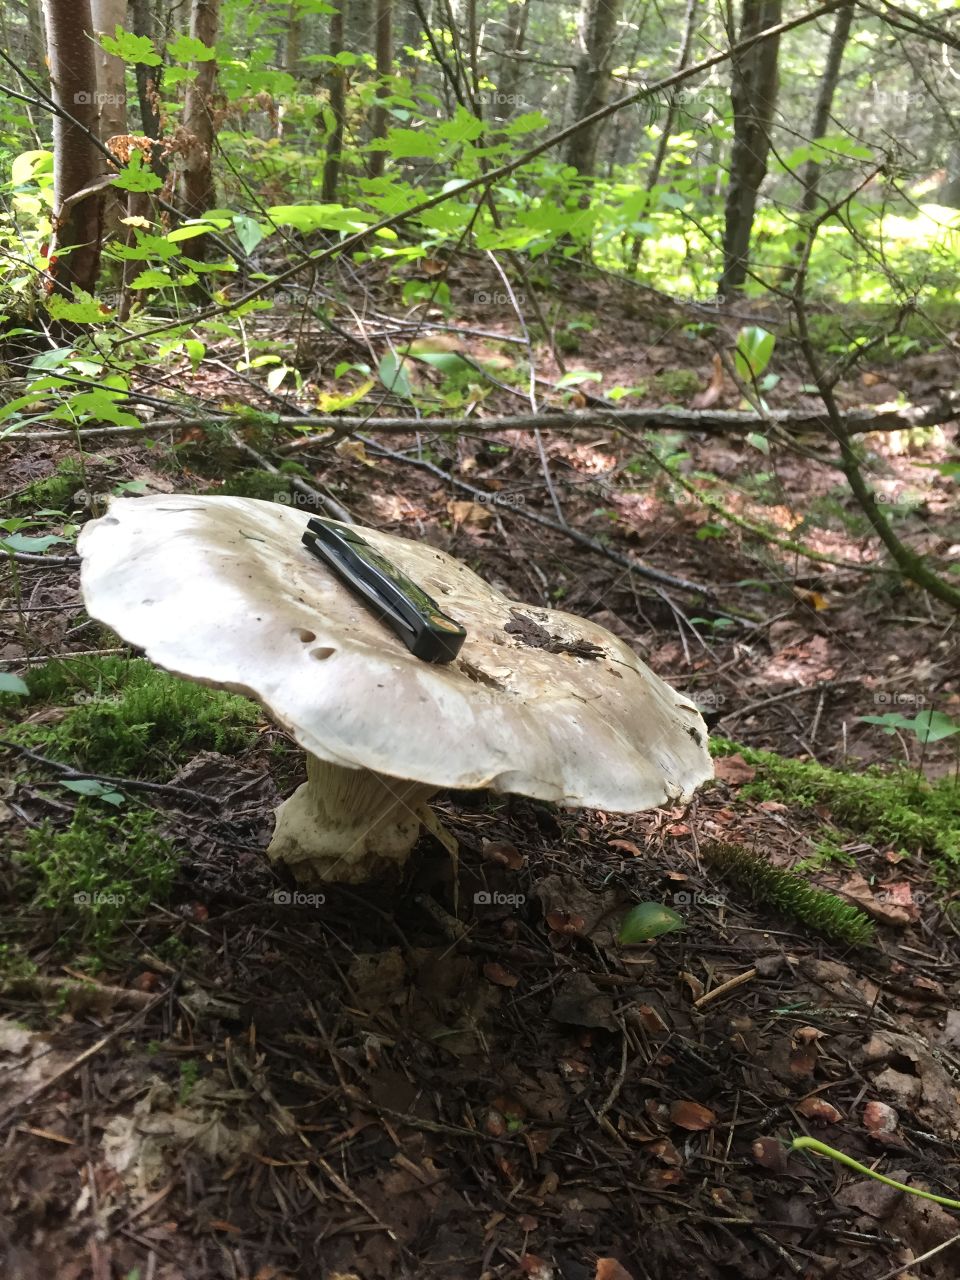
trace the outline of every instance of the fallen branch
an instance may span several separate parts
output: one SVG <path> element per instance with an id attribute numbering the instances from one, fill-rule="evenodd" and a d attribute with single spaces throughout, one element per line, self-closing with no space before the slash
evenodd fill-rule
<path id="1" fill-rule="evenodd" d="M 265 421 L 282 428 L 316 428 L 338 433 L 338 439 L 358 428 L 377 433 L 400 434 L 461 431 L 473 434 L 487 434 L 510 430 L 596 430 L 601 417 L 616 425 L 637 429 L 666 429 L 692 431 L 710 435 L 745 434 L 772 425 L 793 434 L 818 432 L 833 435 L 828 413 L 803 410 L 770 411 L 765 417 L 741 410 L 697 410 L 666 406 L 613 409 L 599 406 L 595 409 L 493 416 L 482 419 L 462 416 L 419 419 L 410 417 L 372 418 L 337 415 L 265 416 Z M 236 415 L 211 414 L 200 417 L 157 419 L 137 427 L 109 426 L 84 427 L 74 431 L 45 430 L 29 433 L 11 433 L 6 439 L 24 442 L 99 437 L 130 437 L 229 424 L 241 429 L 245 422 Z M 941 425 L 958 417 L 960 409 L 948 399 L 929 405 L 885 410 L 853 409 L 842 416 L 849 435 Z M 280 447 L 288 451 L 326 442 L 323 435 L 308 435 Z"/>
<path id="2" fill-rule="evenodd" d="M 671 575 L 643 564 L 634 558 L 620 553 L 573 528 L 521 507 L 512 508 L 512 514 L 562 534 L 576 543 L 649 581 L 695 594 L 708 602 L 716 597 L 713 588 Z M 367 438 L 359 437 L 376 455 L 426 471 L 440 478 L 453 487 L 469 494 L 476 500 L 489 503 L 494 495 L 459 479 L 432 462 L 393 451 Z M 751 627 L 756 627 L 756 621 L 728 610 L 728 615 Z"/>

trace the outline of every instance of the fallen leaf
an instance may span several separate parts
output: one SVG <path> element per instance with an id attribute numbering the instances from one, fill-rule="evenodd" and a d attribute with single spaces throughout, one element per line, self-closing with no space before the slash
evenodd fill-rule
<path id="1" fill-rule="evenodd" d="M 688 1131 L 702 1131 L 710 1128 L 716 1123 L 716 1114 L 710 1109 L 696 1102 L 689 1100 L 677 1100 L 670 1105 L 669 1115 L 673 1124 Z"/>
<path id="2" fill-rule="evenodd" d="M 617 1259 L 609 1258 L 597 1258 L 595 1280 L 634 1280 Z"/>
<path id="3" fill-rule="evenodd" d="M 640 1003 L 634 1011 L 636 1021 L 640 1022 L 646 1032 L 652 1035 L 663 1035 L 669 1031 L 668 1025 L 658 1011 L 652 1006 Z"/>
<path id="4" fill-rule="evenodd" d="M 582 935 L 584 931 L 586 922 L 583 916 L 574 914 L 561 909 L 555 909 L 548 912 L 546 916 L 546 921 L 549 928 L 556 933 L 566 935 Z"/>
<path id="5" fill-rule="evenodd" d="M 484 976 L 491 982 L 501 987 L 512 988 L 518 986 L 519 978 L 507 970 L 501 965 L 495 962 L 486 962 L 483 967 Z"/>
<path id="6" fill-rule="evenodd" d="M 899 1121 L 898 1113 L 891 1106 L 879 1101 L 870 1101 L 865 1105 L 862 1116 L 864 1127 L 873 1134 L 892 1133 L 897 1129 Z"/>
<path id="7" fill-rule="evenodd" d="M 520 1269 L 532 1280 L 553 1280 L 555 1274 L 552 1265 L 536 1255 L 526 1253 L 520 1259 Z"/>
<path id="8" fill-rule="evenodd" d="M 524 857 L 510 841 L 484 841 L 482 847 L 482 855 L 485 860 L 503 865 L 513 870 L 520 870 L 524 865 Z"/>
<path id="9" fill-rule="evenodd" d="M 836 889 L 836 893 L 884 924 L 903 928 L 911 922 L 910 912 L 903 907 L 894 903 L 889 903 L 874 894 L 864 876 L 858 872 Z"/>
<path id="10" fill-rule="evenodd" d="M 835 1124 L 842 1119 L 841 1113 L 829 1102 L 819 1097 L 807 1097 L 797 1104 L 796 1110 L 802 1115 L 817 1124 L 824 1125 Z"/>
<path id="11" fill-rule="evenodd" d="M 481 528 L 485 527 L 492 521 L 493 513 L 491 506 L 467 500 L 458 500 L 454 499 L 447 502 L 446 509 L 452 519 L 454 527 Z"/>
<path id="12" fill-rule="evenodd" d="M 721 397 L 725 389 L 725 374 L 721 356 L 718 351 L 713 357 L 711 377 L 707 387 L 695 395 L 691 402 L 691 409 L 702 410 L 712 407 Z"/>
<path id="13" fill-rule="evenodd" d="M 762 1167 L 777 1174 L 782 1174 L 786 1172 L 787 1164 L 786 1152 L 782 1143 L 773 1137 L 764 1137 L 755 1140 L 752 1144 L 751 1151 L 754 1161 Z"/>
<path id="14" fill-rule="evenodd" d="M 633 842 L 623 839 L 612 839 L 607 842 L 609 847 L 619 849 L 636 857 L 643 857 L 643 851 Z"/>
<path id="15" fill-rule="evenodd" d="M 732 755 L 718 758 L 714 761 L 715 773 L 716 778 L 731 785 L 739 785 L 753 780 L 757 771 L 743 759 L 742 754 L 738 752 Z"/>
<path id="16" fill-rule="evenodd" d="M 681 1167 L 683 1163 L 682 1157 L 670 1138 L 660 1138 L 648 1145 L 646 1149 L 653 1158 L 668 1166 L 675 1167 Z"/>
<path id="17" fill-rule="evenodd" d="M 612 1000 L 598 989 L 586 974 L 576 973 L 562 980 L 549 1012 L 549 1017 L 555 1021 L 585 1027 L 615 1030 L 616 1026 L 612 1011 L 613 1005 Z"/>

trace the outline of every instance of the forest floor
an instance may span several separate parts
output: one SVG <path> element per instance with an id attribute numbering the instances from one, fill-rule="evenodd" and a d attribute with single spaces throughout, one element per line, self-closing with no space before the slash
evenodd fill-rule
<path id="1" fill-rule="evenodd" d="M 549 486 L 534 434 L 382 435 L 332 448 L 257 425 L 238 434 L 261 454 L 304 467 L 270 478 L 223 433 L 194 428 L 144 439 L 90 437 L 81 460 L 73 442 L 0 443 L 5 516 L 44 508 L 53 532 L 98 513 L 108 492 L 241 492 L 314 509 L 290 478 L 306 480 L 369 525 L 427 540 L 462 559 L 510 596 L 588 616 L 627 640 L 654 669 L 701 704 L 718 742 L 717 777 L 688 808 L 639 814 L 571 813 L 521 798 L 449 793 L 434 808 L 460 846 L 458 885 L 449 855 L 426 834 L 399 884 L 360 890 L 334 886 L 306 902 L 264 858 L 275 805 L 299 779 L 300 758 L 267 721 L 186 737 L 177 726 L 140 735 L 127 766 L 92 767 L 105 726 L 123 723 L 133 655 L 83 612 L 75 557 L 11 565 L 0 621 L 0 670 L 35 672 L 47 658 L 69 658 L 24 699 L 2 698 L 4 780 L 0 780 L 0 882 L 9 905 L 0 924 L 0 1248 L 11 1280 L 431 1280 L 642 1280 L 663 1277 L 954 1277 L 960 1269 L 960 1225 L 951 1211 L 786 1147 L 806 1131 L 892 1177 L 952 1198 L 960 1190 L 959 814 L 923 808 L 956 770 L 955 738 L 928 744 L 861 719 L 893 710 L 960 712 L 955 617 L 891 575 L 821 441 L 754 443 L 742 437 L 613 432 L 598 418 L 596 430 L 545 434 Z M 601 278 L 558 288 L 566 368 L 601 373 L 604 388 L 645 386 L 637 402 L 737 408 L 740 393 L 719 375 L 711 339 L 742 319 L 700 323 Z M 958 455 L 956 428 L 868 436 L 870 476 L 911 547 L 942 551 L 960 544 L 955 480 L 930 467 Z M 732 847 L 843 896 L 874 921 L 873 940 L 858 947 L 776 908 L 749 878 L 726 875 L 719 851 Z M 483 412 L 523 412 L 530 401 L 508 374 L 524 348 L 489 335 L 518 336 L 513 314 L 478 267 L 457 282 L 457 350 L 504 370 Z M 879 361 L 840 386 L 845 407 L 928 400 L 952 381 L 938 354 Z M 383 339 L 374 303 L 349 336 L 300 325 L 300 368 L 315 388 L 331 391 L 330 370 Z M 291 410 L 232 372 L 238 353 L 224 349 L 218 369 L 172 366 L 150 377 L 216 403 Z M 675 906 L 686 927 L 638 947 L 617 941 L 626 909 L 647 899 Z M 784 334 L 770 408 L 816 406 Z M 74 892 L 110 878 L 140 891 L 138 908 L 99 918 Z M 565 391 L 541 339 L 542 406 L 584 403 L 590 381 Z M 840 563 L 824 563 L 766 544 L 716 506 Z M 644 581 L 618 555 L 709 588 L 701 597 Z M 56 785 L 64 764 L 105 778 L 99 796 Z M 593 550 L 529 516 L 559 520 L 601 544 Z M 171 866 L 138 888 L 136 859 L 152 866 L 161 849 Z M 398 310 L 385 283 L 377 305 Z"/>

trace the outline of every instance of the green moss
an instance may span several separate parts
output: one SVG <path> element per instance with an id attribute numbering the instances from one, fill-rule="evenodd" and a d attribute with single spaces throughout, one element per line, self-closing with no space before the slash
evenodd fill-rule
<path id="1" fill-rule="evenodd" d="M 109 944 L 123 928 L 144 912 L 151 901 L 165 896 L 177 868 L 175 848 L 160 834 L 154 814 L 143 810 L 119 815 L 105 814 L 95 802 L 81 801 L 69 828 L 57 831 L 49 822 L 29 831 L 25 848 L 16 855 L 34 908 L 55 913 L 64 938 L 69 933 L 71 948 L 87 943 L 97 949 Z"/>
<path id="2" fill-rule="evenodd" d="M 932 784 L 903 768 L 885 774 L 874 768 L 847 773 L 814 763 L 794 760 L 766 751 L 741 746 L 723 738 L 710 739 L 714 755 L 727 755 L 737 750 L 757 771 L 756 778 L 741 789 L 743 796 L 760 800 L 776 799 L 804 808 L 827 807 L 834 822 L 871 839 L 874 843 L 901 846 L 913 852 L 923 851 L 933 856 L 943 877 L 960 877 L 960 787 L 949 777 Z"/>
<path id="3" fill-rule="evenodd" d="M 25 678 L 30 693 L 23 703 L 67 708 L 59 722 L 17 724 L 10 732 L 11 739 L 90 772 L 128 776 L 167 776 L 175 764 L 204 749 L 229 753 L 244 749 L 255 740 L 254 726 L 262 712 L 248 699 L 171 676 L 145 660 L 112 656 L 58 660 L 30 671 Z"/>
<path id="4" fill-rule="evenodd" d="M 655 391 L 672 399 L 679 400 L 688 398 L 697 392 L 700 388 L 700 378 L 693 370 L 676 369 L 678 370 L 666 370 L 654 376 L 651 381 Z"/>
<path id="5" fill-rule="evenodd" d="M 72 496 L 83 485 L 83 477 L 79 461 L 75 457 L 65 456 L 58 463 L 55 471 L 48 476 L 32 482 L 16 497 L 18 509 L 33 511 L 40 509 L 68 510 Z"/>
<path id="6" fill-rule="evenodd" d="M 702 848 L 703 858 L 722 878 L 746 894 L 757 904 L 771 907 L 830 938 L 854 945 L 865 945 L 872 940 L 874 932 L 873 924 L 865 914 L 833 894 L 810 885 L 796 874 L 774 866 L 763 858 L 738 845 L 711 841 Z"/>

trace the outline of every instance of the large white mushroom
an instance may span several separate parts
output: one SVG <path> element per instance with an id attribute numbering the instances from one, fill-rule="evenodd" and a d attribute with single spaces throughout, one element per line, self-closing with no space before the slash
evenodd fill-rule
<path id="1" fill-rule="evenodd" d="M 429 545 L 363 527 L 361 535 L 467 628 L 458 658 L 442 666 L 421 661 L 333 572 L 300 543 L 307 519 L 294 508 L 249 498 L 165 495 L 114 499 L 106 515 L 85 525 L 79 540 L 86 610 L 171 673 L 254 697 L 307 753 L 307 779 L 279 809 L 269 856 L 288 864 L 300 882 L 362 881 L 376 875 L 386 862 L 402 863 L 418 838 L 427 800 L 442 787 L 517 793 L 564 805 L 633 812 L 683 800 L 712 775 L 705 724 L 694 704 L 668 686 L 608 631 L 579 617 L 510 601 L 457 560 Z"/>

